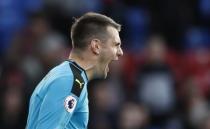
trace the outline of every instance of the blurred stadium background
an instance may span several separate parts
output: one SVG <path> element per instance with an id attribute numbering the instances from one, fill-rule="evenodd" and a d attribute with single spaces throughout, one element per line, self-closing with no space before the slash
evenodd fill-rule
<path id="1" fill-rule="evenodd" d="M 210 129 L 210 65 L 210 0 L 99 0 L 0 0 L 0 129 L 24 129 L 27 115 L 29 98 L 34 88 L 44 75 L 54 66 L 66 59 L 71 49 L 70 32 L 70 28 L 73 21 L 73 17 L 78 17 L 88 11 L 92 11 L 106 14 L 114 19 L 122 25 L 122 30 L 121 35 L 124 51 L 124 55 L 119 62 L 112 63 L 111 72 L 108 79 L 91 81 L 89 85 L 90 113 L 90 118 L 89 129 Z"/>

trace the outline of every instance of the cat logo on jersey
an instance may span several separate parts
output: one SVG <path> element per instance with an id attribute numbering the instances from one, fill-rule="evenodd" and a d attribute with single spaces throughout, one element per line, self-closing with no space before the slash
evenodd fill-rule
<path id="1" fill-rule="evenodd" d="M 65 108 L 67 111 L 68 112 L 70 113 L 75 109 L 77 102 L 76 98 L 72 96 L 67 96 L 69 97 L 66 97 L 64 104 Z"/>

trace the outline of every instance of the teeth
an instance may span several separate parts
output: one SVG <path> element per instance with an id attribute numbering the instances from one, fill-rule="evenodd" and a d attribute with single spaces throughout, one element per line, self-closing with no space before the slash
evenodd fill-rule
<path id="1" fill-rule="evenodd" d="M 107 73 L 109 70 L 109 66 L 107 64 Z"/>

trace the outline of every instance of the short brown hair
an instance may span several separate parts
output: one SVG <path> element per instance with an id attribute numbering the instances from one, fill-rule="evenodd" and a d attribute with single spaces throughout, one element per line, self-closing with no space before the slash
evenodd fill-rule
<path id="1" fill-rule="evenodd" d="M 112 19 L 111 18 L 101 14 L 91 12 L 84 14 L 84 15 L 77 19 L 75 19 L 75 21 L 72 26 L 71 30 L 71 34 L 72 44 L 74 48 L 77 48 L 82 49 L 86 47 L 91 40 L 93 38 L 97 38 L 103 41 L 107 39 L 107 32 L 106 28 L 109 26 L 111 26 L 115 28 L 119 31 L 121 30 L 121 25 L 117 23 Z"/>

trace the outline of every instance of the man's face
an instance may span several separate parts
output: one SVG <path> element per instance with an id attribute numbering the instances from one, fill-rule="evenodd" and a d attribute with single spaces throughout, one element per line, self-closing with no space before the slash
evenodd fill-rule
<path id="1" fill-rule="evenodd" d="M 107 30 L 109 34 L 108 38 L 106 42 L 100 44 L 101 46 L 101 50 L 100 50 L 98 66 L 97 71 L 99 77 L 102 78 L 106 78 L 109 70 L 109 65 L 112 61 L 117 60 L 118 60 L 119 57 L 123 55 L 123 52 L 121 48 L 121 41 L 119 36 L 119 32 L 114 28 L 109 26 L 108 28 L 107 26 Z"/>

